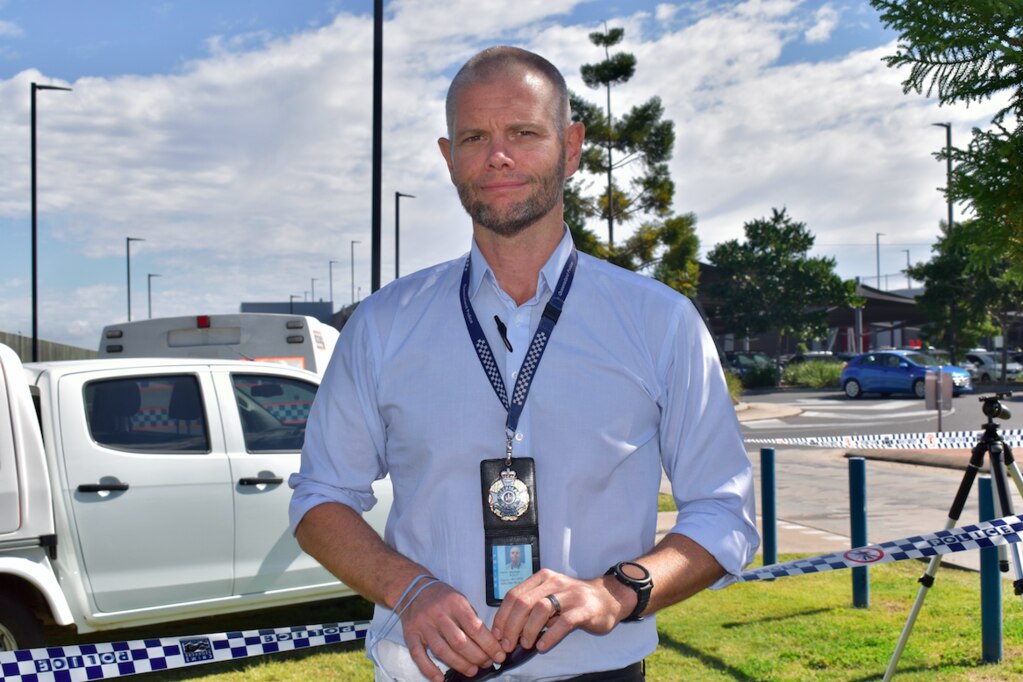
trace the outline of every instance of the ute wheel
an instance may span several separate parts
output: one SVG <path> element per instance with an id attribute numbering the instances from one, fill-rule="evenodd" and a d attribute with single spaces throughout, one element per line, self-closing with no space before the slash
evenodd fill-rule
<path id="1" fill-rule="evenodd" d="M 854 399 L 861 397 L 862 393 L 860 383 L 854 379 L 849 379 L 844 385 L 844 391 L 847 397 Z"/>
<path id="2" fill-rule="evenodd" d="M 925 383 L 923 379 L 918 379 L 912 384 L 913 392 L 916 397 L 921 399 L 925 397 Z"/>
<path id="3" fill-rule="evenodd" d="M 988 373 L 985 373 L 981 376 L 980 380 L 985 383 L 991 382 L 991 377 Z"/>
<path id="4" fill-rule="evenodd" d="M 11 651 L 21 649 L 38 648 L 44 646 L 45 642 L 42 625 L 33 612 L 22 602 L 6 594 L 0 594 L 0 651 Z"/>

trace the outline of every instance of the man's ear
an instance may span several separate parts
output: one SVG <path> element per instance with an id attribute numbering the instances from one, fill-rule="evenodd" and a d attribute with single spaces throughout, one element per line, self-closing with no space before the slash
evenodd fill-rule
<path id="1" fill-rule="evenodd" d="M 449 171 L 449 175 L 453 179 L 453 166 L 451 148 L 451 143 L 449 139 L 442 137 L 437 140 L 440 151 L 445 160 Z"/>
<path id="2" fill-rule="evenodd" d="M 581 152 L 585 135 L 585 128 L 583 123 L 579 122 L 573 122 L 566 128 L 564 137 L 565 141 L 565 178 L 569 177 L 577 171 L 581 160 Z"/>

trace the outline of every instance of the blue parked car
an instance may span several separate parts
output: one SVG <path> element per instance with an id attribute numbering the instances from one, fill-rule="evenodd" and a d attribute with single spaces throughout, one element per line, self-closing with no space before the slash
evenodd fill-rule
<path id="1" fill-rule="evenodd" d="M 928 370 L 939 371 L 951 374 L 953 382 L 953 396 L 973 390 L 969 373 L 963 368 L 950 365 L 943 365 L 933 357 L 917 351 L 892 350 L 863 353 L 850 360 L 841 372 L 840 385 L 848 398 L 857 398 L 868 392 L 879 393 L 885 397 L 894 393 L 910 393 L 921 399 L 925 394 L 925 375 Z"/>

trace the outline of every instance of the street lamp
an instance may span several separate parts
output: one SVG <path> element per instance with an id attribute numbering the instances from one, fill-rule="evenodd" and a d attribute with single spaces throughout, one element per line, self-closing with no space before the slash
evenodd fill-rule
<path id="1" fill-rule="evenodd" d="M 31 207 L 31 235 L 32 305 L 32 361 L 38 361 L 38 279 L 37 254 L 37 173 L 36 150 L 36 90 L 57 90 L 70 91 L 70 88 L 48 85 L 42 85 L 32 82 L 30 86 L 31 98 Z"/>
<path id="2" fill-rule="evenodd" d="M 877 287 L 880 291 L 881 287 L 880 270 L 879 245 L 879 238 L 885 234 L 883 233 L 876 233 L 876 257 L 877 279 Z"/>
<path id="3" fill-rule="evenodd" d="M 127 318 L 130 323 L 131 319 L 131 287 L 130 264 L 130 243 L 133 241 L 144 241 L 143 238 L 126 237 L 126 246 L 127 296 Z"/>
<path id="4" fill-rule="evenodd" d="M 317 278 L 311 278 L 311 286 L 310 293 L 311 291 L 310 300 L 315 303 L 315 283 L 317 280 Z"/>
<path id="5" fill-rule="evenodd" d="M 399 232 L 400 225 L 399 212 L 400 198 L 415 198 L 414 195 L 406 194 L 396 191 L 395 194 L 395 279 L 399 278 Z"/>
<path id="6" fill-rule="evenodd" d="M 951 150 L 952 146 L 951 129 L 951 122 L 946 123 L 935 123 L 931 125 L 946 128 L 946 184 L 947 212 L 947 220 L 948 230 L 951 231 L 953 222 L 953 206 L 950 194 L 951 188 L 952 165 Z"/>
<path id="7" fill-rule="evenodd" d="M 329 295 L 331 304 L 333 309 L 333 281 L 332 268 L 334 264 L 339 262 L 335 260 L 329 260 L 328 268 L 329 272 Z"/>
<path id="8" fill-rule="evenodd" d="M 362 242 L 355 240 L 351 240 L 351 246 L 350 244 L 351 254 L 350 256 L 351 260 L 351 282 L 352 300 L 352 304 L 356 303 L 355 302 L 355 289 L 354 266 L 354 245 Z"/>
<path id="9" fill-rule="evenodd" d="M 152 307 L 151 298 L 152 278 L 162 276 L 159 274 L 151 273 L 147 275 L 147 289 L 148 311 L 148 319 L 152 319 Z"/>
<path id="10" fill-rule="evenodd" d="M 300 298 L 300 296 L 296 295 L 289 295 L 290 298 L 289 303 L 289 314 L 293 314 L 294 313 L 293 304 L 295 299 Z"/>
<path id="11" fill-rule="evenodd" d="M 910 249 L 903 249 L 904 253 L 906 254 L 907 260 L 907 267 L 906 271 L 907 281 L 907 290 L 911 289 L 911 280 L 909 270 L 911 266 L 910 259 Z"/>

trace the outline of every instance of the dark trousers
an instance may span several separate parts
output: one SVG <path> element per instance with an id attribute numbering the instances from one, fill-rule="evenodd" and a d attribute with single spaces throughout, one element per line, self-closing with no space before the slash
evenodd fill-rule
<path id="1" fill-rule="evenodd" d="M 589 673 L 570 678 L 563 682 L 644 682 L 645 678 L 645 662 L 641 661 L 617 670 Z"/>

